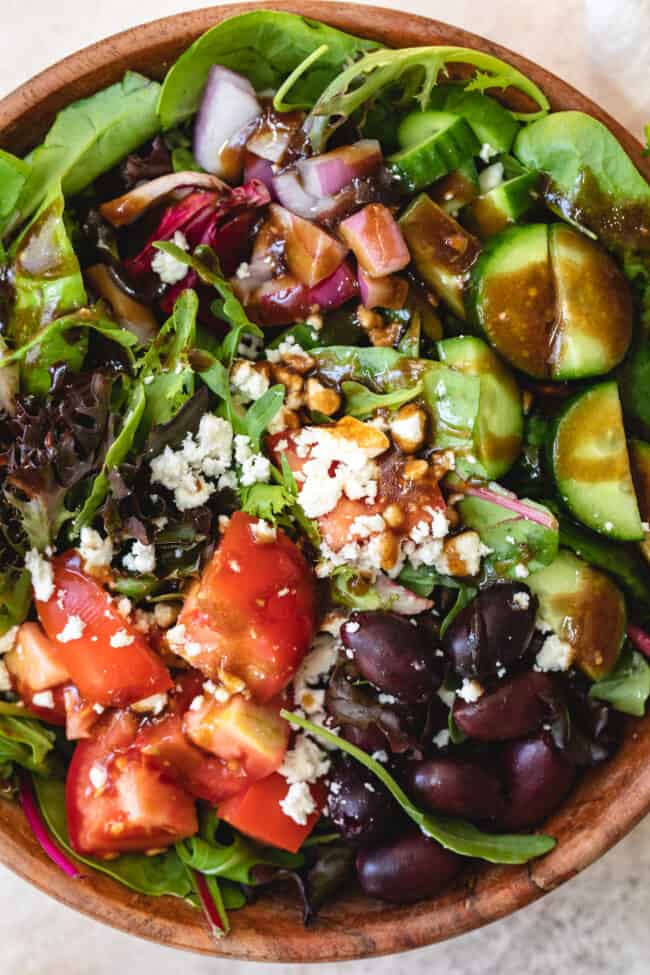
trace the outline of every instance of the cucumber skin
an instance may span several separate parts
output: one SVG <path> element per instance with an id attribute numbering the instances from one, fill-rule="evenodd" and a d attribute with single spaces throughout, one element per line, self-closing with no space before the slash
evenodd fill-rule
<path id="1" fill-rule="evenodd" d="M 447 128 L 440 130 L 418 144 L 402 150 L 387 158 L 388 168 L 401 183 L 407 193 L 415 193 L 458 168 L 469 159 L 479 153 L 480 145 L 469 125 L 459 116 Z"/>
<path id="2" fill-rule="evenodd" d="M 539 174 L 531 172 L 507 180 L 499 186 L 485 194 L 479 196 L 462 211 L 461 218 L 473 232 L 486 239 L 505 229 L 531 210 L 536 201 L 533 194 L 539 182 Z M 490 221 L 494 222 L 494 230 L 489 225 Z"/>
<path id="3" fill-rule="evenodd" d="M 440 85 L 433 89 L 431 100 L 431 108 L 453 112 L 465 118 L 481 144 L 486 143 L 499 152 L 509 152 L 521 127 L 521 123 L 514 119 L 510 111 L 489 95 L 476 91 L 468 91 L 457 85 Z"/>
<path id="4" fill-rule="evenodd" d="M 562 410 L 552 423 L 550 428 L 546 445 L 546 455 L 548 468 L 551 472 L 560 499 L 565 507 L 577 521 L 597 534 L 613 541 L 626 542 L 643 541 L 644 535 L 642 529 L 636 534 L 622 533 L 616 530 L 616 522 L 612 521 L 614 528 L 610 531 L 603 531 L 602 526 L 594 520 L 587 520 L 584 516 L 582 510 L 577 510 L 556 472 L 555 446 L 560 427 L 577 404 L 587 395 L 593 394 L 594 390 L 610 385 L 615 386 L 618 396 L 618 389 L 614 381 L 608 383 L 599 383 L 591 386 L 577 393 L 566 401 Z"/>
<path id="5" fill-rule="evenodd" d="M 457 114 L 445 111 L 428 110 L 411 112 L 400 122 L 397 131 L 397 138 L 401 149 L 411 148 L 425 141 L 435 134 L 447 128 L 461 117 Z"/>

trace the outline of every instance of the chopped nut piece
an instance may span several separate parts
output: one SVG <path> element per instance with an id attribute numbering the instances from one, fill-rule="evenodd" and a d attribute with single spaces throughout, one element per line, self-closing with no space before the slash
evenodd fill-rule
<path id="1" fill-rule="evenodd" d="M 439 565 L 440 571 L 453 576 L 475 576 L 479 572 L 480 566 L 481 545 L 478 533 L 474 531 L 466 531 L 445 540 L 443 544 L 443 553 Z"/>
<path id="2" fill-rule="evenodd" d="M 393 503 L 394 504 L 389 504 L 383 513 L 384 521 L 392 528 L 398 528 L 403 524 L 405 516 L 404 511 L 397 504 Z"/>
<path id="3" fill-rule="evenodd" d="M 449 450 L 445 450 L 433 453 L 430 459 L 435 479 L 439 480 L 448 472 L 455 469 L 455 457 L 453 451 Z"/>
<path id="4" fill-rule="evenodd" d="M 420 459 L 409 459 L 404 466 L 404 477 L 409 480 L 414 481 L 421 480 L 427 473 L 429 469 L 429 466 L 426 460 Z"/>
<path id="5" fill-rule="evenodd" d="M 285 386 L 286 391 L 285 398 L 285 404 L 291 410 L 296 410 L 300 409 L 304 401 L 304 381 L 301 375 L 284 365 L 279 365 L 273 367 L 273 377 L 275 382 L 280 383 Z"/>
<path id="6" fill-rule="evenodd" d="M 390 428 L 392 439 L 399 448 L 406 453 L 414 453 L 422 447 L 425 441 L 427 425 L 427 416 L 425 410 L 420 406 L 414 403 L 408 403 L 399 409 L 391 421 Z"/>
<path id="7" fill-rule="evenodd" d="M 336 391 L 325 386 L 318 380 L 312 377 L 307 380 L 306 389 L 306 404 L 311 411 L 318 411 L 328 416 L 332 415 L 341 407 L 341 396 Z"/>

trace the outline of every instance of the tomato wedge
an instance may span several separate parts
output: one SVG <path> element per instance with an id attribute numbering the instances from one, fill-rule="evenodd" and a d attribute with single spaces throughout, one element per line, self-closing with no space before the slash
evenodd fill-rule
<path id="1" fill-rule="evenodd" d="M 238 511 L 232 516 L 220 546 L 205 571 L 198 590 L 186 601 L 178 621 L 183 642 L 173 648 L 207 676 L 218 679 L 221 671 L 225 670 L 242 678 L 259 701 L 268 702 L 289 683 L 313 639 L 315 628 L 316 593 L 313 574 L 301 552 L 281 529 L 271 538 L 257 531 L 258 520 Z"/>
<path id="2" fill-rule="evenodd" d="M 36 601 L 37 613 L 47 635 L 55 644 L 60 660 L 82 696 L 90 702 L 107 707 L 123 707 L 154 694 L 168 690 L 173 686 L 168 670 L 143 637 L 118 611 L 110 596 L 98 582 L 84 572 L 79 554 L 71 551 L 52 560 L 55 592 L 47 602 Z"/>
<path id="3" fill-rule="evenodd" d="M 78 853 L 103 856 L 123 852 L 145 852 L 166 847 L 197 832 L 198 826 L 194 800 L 134 744 L 138 723 L 129 712 L 117 712 L 103 717 L 94 738 L 79 741 L 68 770 L 66 785 L 66 809 L 68 829 L 71 845 Z"/>
<path id="4" fill-rule="evenodd" d="M 255 783 L 243 793 L 220 804 L 217 810 L 219 817 L 241 832 L 252 837 L 262 843 L 274 846 L 293 853 L 297 852 L 318 821 L 325 802 L 326 790 L 320 782 L 310 786 L 310 790 L 318 808 L 309 816 L 305 825 L 298 824 L 284 813 L 280 803 L 286 796 L 289 787 L 286 779 L 276 773 Z"/>

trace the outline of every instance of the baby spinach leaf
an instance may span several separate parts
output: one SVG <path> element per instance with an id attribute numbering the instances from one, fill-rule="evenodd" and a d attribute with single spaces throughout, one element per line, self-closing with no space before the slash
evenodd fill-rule
<path id="1" fill-rule="evenodd" d="M 155 109 L 161 86 L 136 72 L 127 72 L 121 81 L 67 107 L 58 114 L 43 143 L 26 158 L 30 171 L 19 200 L 16 222 L 21 222 L 33 214 L 55 186 L 60 186 L 66 198 L 80 193 L 98 176 L 108 170 L 154 135 L 160 127 Z"/>
<path id="2" fill-rule="evenodd" d="M 412 386 L 389 393 L 378 394 L 373 392 L 360 383 L 352 381 L 342 382 L 342 389 L 346 399 L 346 413 L 356 417 L 367 417 L 376 409 L 380 408 L 395 409 L 421 395 L 423 388 L 422 382 L 415 382 Z"/>
<path id="3" fill-rule="evenodd" d="M 550 851 L 557 844 L 553 838 L 540 834 L 528 835 L 486 834 L 470 823 L 421 811 L 409 798 L 383 765 L 359 748 L 330 731 L 286 710 L 281 710 L 282 716 L 293 725 L 301 728 L 314 737 L 342 750 L 354 758 L 378 777 L 404 811 L 422 831 L 448 849 L 460 855 L 482 859 L 495 863 L 519 864 L 527 862 Z"/>
<path id="4" fill-rule="evenodd" d="M 618 543 L 599 535 L 559 514 L 560 544 L 572 549 L 575 553 L 593 565 L 603 569 L 617 578 L 630 595 L 646 606 L 650 608 L 650 570 L 638 551 L 638 546 Z"/>
<path id="5" fill-rule="evenodd" d="M 593 684 L 590 690 L 590 696 L 605 701 L 617 710 L 636 717 L 643 717 L 650 692 L 650 667 L 644 657 L 626 645 L 621 653 L 615 669 L 609 676 Z"/>
<path id="6" fill-rule="evenodd" d="M 498 576 L 518 580 L 522 574 L 534 572 L 551 563 L 558 553 L 559 533 L 556 522 L 554 528 L 547 527 L 497 504 L 479 498 L 466 496 L 457 506 L 464 525 L 479 532 L 481 540 L 491 551 L 487 560 Z M 523 498 L 523 504 L 552 515 L 545 506 Z"/>
<path id="7" fill-rule="evenodd" d="M 187 870 L 173 849 L 154 856 L 135 854 L 122 854 L 114 860 L 102 860 L 77 854 L 71 848 L 66 824 L 65 801 L 65 783 L 58 778 L 42 778 L 37 776 L 32 780 L 41 812 L 48 827 L 59 844 L 75 859 L 113 878 L 136 892 L 153 896 L 171 895 L 185 898 L 192 893 L 193 887 Z"/>
<path id="8" fill-rule="evenodd" d="M 27 617 L 32 600 L 31 574 L 25 569 L 8 568 L 0 573 L 0 635 L 6 633 L 10 628 L 23 622 Z"/>
<path id="9" fill-rule="evenodd" d="M 433 412 L 433 443 L 437 448 L 462 447 L 471 447 L 473 440 L 473 432 L 478 414 L 480 399 L 480 377 L 462 373 L 440 363 L 431 362 L 424 375 L 424 395 Z"/>
<path id="10" fill-rule="evenodd" d="M 448 65 L 454 63 L 469 64 L 476 68 L 476 75 L 465 84 L 465 91 L 483 91 L 488 89 L 513 87 L 531 98 L 540 111 L 529 113 L 512 113 L 515 118 L 534 119 L 545 113 L 549 107 L 548 99 L 535 84 L 515 68 L 485 52 L 457 47 L 433 46 L 396 50 L 381 49 L 370 53 L 338 73 L 320 96 L 305 124 L 316 153 L 323 150 L 334 130 L 355 112 L 377 97 L 380 92 L 389 88 L 402 93 L 402 103 L 417 101 L 422 109 L 427 108 L 432 91 Z"/>
<path id="11" fill-rule="evenodd" d="M 279 88 L 281 82 L 318 49 L 326 46 L 320 57 L 296 78 L 293 93 L 293 104 L 311 107 L 323 89 L 356 54 L 379 46 L 374 42 L 355 37 L 320 23 L 290 13 L 258 10 L 229 18 L 206 32 L 179 58 L 169 71 L 164 81 L 158 105 L 158 111 L 163 128 L 168 129 L 191 116 L 197 111 L 210 68 L 217 63 L 247 76 L 257 91 Z"/>
<path id="12" fill-rule="evenodd" d="M 1 237 L 12 216 L 25 183 L 29 174 L 29 165 L 22 160 L 3 150 L 0 150 L 0 237 Z"/>
<path id="13" fill-rule="evenodd" d="M 5 778 L 10 774 L 14 765 L 18 765 L 40 776 L 47 776 L 52 774 L 56 766 L 55 756 L 52 754 L 55 741 L 55 732 L 47 728 L 38 720 L 24 717 L 25 710 L 0 701 L 0 777 Z"/>

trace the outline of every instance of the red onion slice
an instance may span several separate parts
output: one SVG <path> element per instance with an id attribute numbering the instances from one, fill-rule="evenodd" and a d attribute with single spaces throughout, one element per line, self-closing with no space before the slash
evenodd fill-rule
<path id="1" fill-rule="evenodd" d="M 634 624 L 629 623 L 627 627 L 627 636 L 637 649 L 645 656 L 650 658 L 650 635 L 641 628 Z"/>
<path id="2" fill-rule="evenodd" d="M 372 203 L 342 221 L 338 231 L 354 253 L 361 267 L 372 277 L 384 277 L 404 269 L 410 262 L 410 254 L 400 229 L 389 209 L 382 204 Z"/>
<path id="3" fill-rule="evenodd" d="M 305 190 L 314 197 L 332 196 L 351 183 L 354 179 L 366 177 L 378 168 L 382 160 L 381 144 L 376 140 L 366 139 L 352 145 L 339 148 L 327 153 L 299 161 L 297 167 Z"/>
<path id="4" fill-rule="evenodd" d="M 408 589 L 394 582 L 384 575 L 379 575 L 375 582 L 375 588 L 380 596 L 390 601 L 390 608 L 393 612 L 403 615 L 417 615 L 431 609 L 434 605 L 432 600 L 420 596 Z"/>
<path id="5" fill-rule="evenodd" d="M 384 308 L 398 310 L 404 307 L 408 294 L 409 286 L 406 279 L 395 276 L 390 276 L 374 278 L 367 274 L 362 268 L 358 266 L 357 273 L 360 296 L 363 304 L 367 309 Z"/>
<path id="6" fill-rule="evenodd" d="M 30 776 L 24 772 L 19 775 L 19 795 L 21 804 L 27 820 L 37 841 L 47 856 L 68 876 L 75 879 L 82 876 L 78 866 L 70 860 L 54 841 L 42 817 L 35 798 Z"/>
<path id="7" fill-rule="evenodd" d="M 215 65 L 210 70 L 195 123 L 193 148 L 196 161 L 208 172 L 227 179 L 236 179 L 243 158 L 244 144 L 236 148 L 229 145 L 237 134 L 261 114 L 262 110 L 252 86 L 247 79 L 220 65 Z"/>

